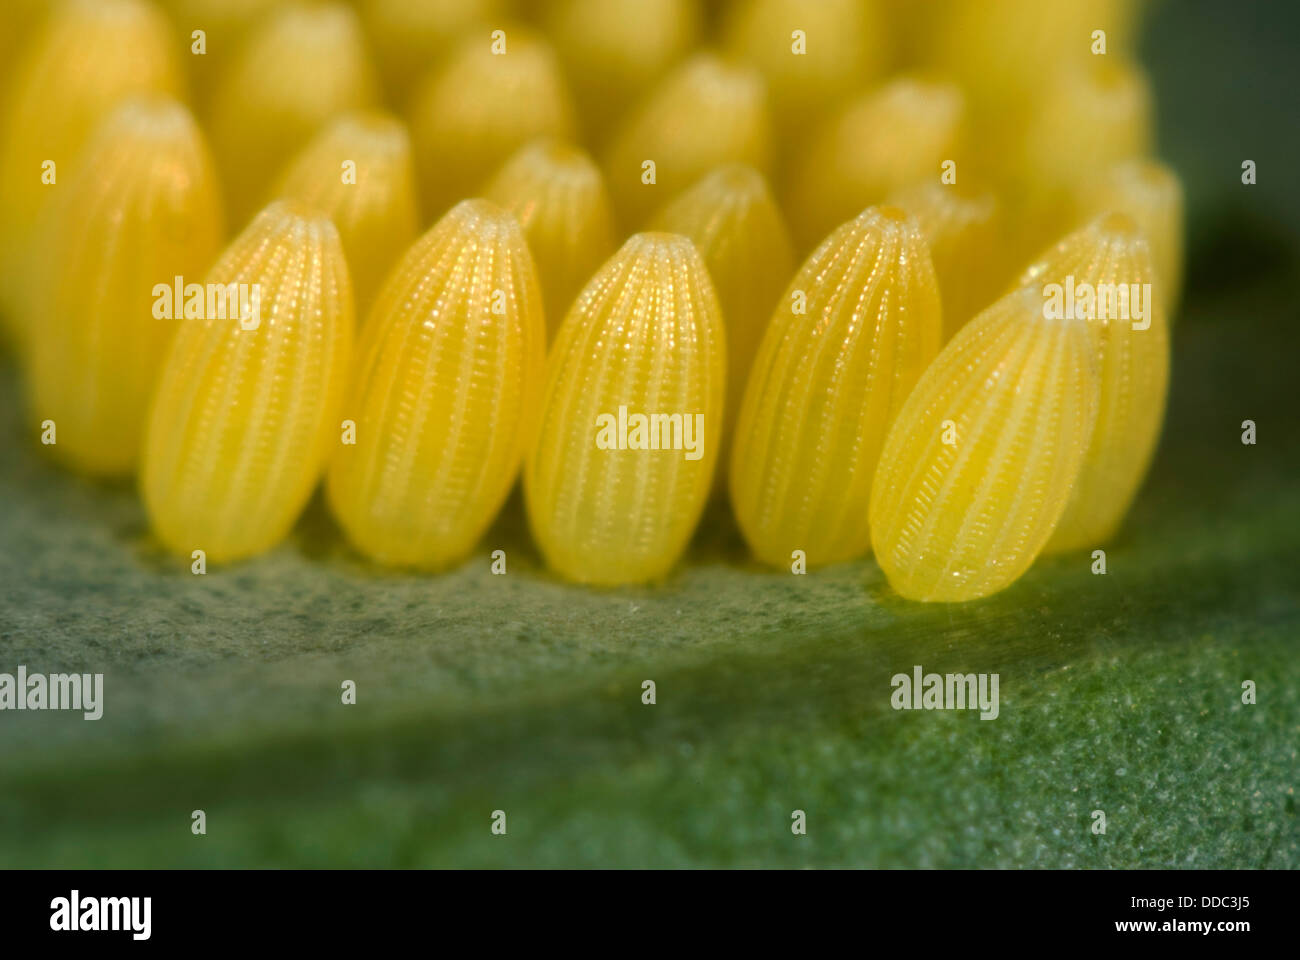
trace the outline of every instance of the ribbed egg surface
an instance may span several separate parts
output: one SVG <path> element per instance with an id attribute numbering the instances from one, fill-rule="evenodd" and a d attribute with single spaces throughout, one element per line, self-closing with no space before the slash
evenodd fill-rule
<path id="1" fill-rule="evenodd" d="M 838 562 L 864 554 L 870 545 L 867 511 L 872 480 L 886 431 L 915 383 L 939 350 L 942 323 L 938 287 L 929 254 L 917 222 L 898 208 L 870 208 L 835 231 L 802 265 L 772 317 L 750 374 L 736 430 L 731 467 L 731 499 L 739 525 L 756 557 L 775 566 L 790 564 L 794 550 L 802 551 L 810 566 Z"/>
<path id="2" fill-rule="evenodd" d="M 285 536 L 310 497 L 338 431 L 337 415 L 351 356 L 354 322 L 351 287 L 338 234 L 329 219 L 295 202 L 282 201 L 265 208 L 230 245 L 207 274 L 201 316 L 185 318 L 178 327 L 155 394 L 148 423 L 142 473 L 143 496 L 154 530 L 167 547 L 184 555 L 200 549 L 212 561 L 234 560 L 266 550 Z"/>
<path id="3" fill-rule="evenodd" d="M 965 326 L 928 368 L 895 421 L 884 446 L 871 496 L 870 518 L 874 553 L 891 586 L 906 598 L 925 601 L 963 601 L 985 596 L 1007 587 L 1028 568 L 1048 540 L 1067 503 L 1095 424 L 1098 389 L 1092 338 L 1084 321 L 1045 319 L 1041 292 L 1024 287 L 999 300 Z"/>
<path id="4" fill-rule="evenodd" d="M 50 447 L 52 454 L 92 476 L 130 473 L 138 464 L 149 401 L 171 338 L 183 315 L 171 297 L 176 276 L 199 280 L 220 248 L 222 221 L 215 171 L 200 130 L 184 107 L 168 98 L 130 99 L 107 119 L 86 150 L 86 163 L 58 197 L 42 232 L 28 382 L 31 410 L 57 425 L 59 442 Z"/>
<path id="5" fill-rule="evenodd" d="M 1144 477 L 1158 441 L 1164 415 L 1169 376 L 1169 331 L 1164 298 L 1166 288 L 1156 272 L 1147 239 L 1125 214 L 1104 214 L 1050 248 L 1023 278 L 1035 289 L 1060 296 L 1062 310 L 1071 306 L 1065 290 L 1074 290 L 1073 313 L 1083 316 L 1093 336 L 1100 387 L 1097 421 L 1079 477 L 1075 481 L 1070 503 L 1046 549 L 1051 552 L 1100 547 L 1114 536 Z"/>
<path id="6" fill-rule="evenodd" d="M 515 217 L 485 200 L 460 202 L 408 250 L 386 282 L 363 329 L 357 352 L 357 368 L 342 417 L 355 426 L 355 442 L 339 445 L 328 476 L 328 493 L 333 512 L 352 544 L 363 553 L 386 564 L 438 569 L 459 560 L 473 547 L 499 509 L 514 480 L 535 424 L 544 368 L 545 328 L 535 267 Z"/>
<path id="7" fill-rule="evenodd" d="M 529 517 L 536 540 L 549 564 L 565 577 L 582 583 L 615 584 L 655 580 L 667 574 L 689 541 L 709 493 L 718 448 L 724 400 L 725 344 L 719 305 L 704 263 L 689 239 L 672 233 L 636 233 L 596 274 L 565 318 L 549 358 L 540 432 L 524 472 Z"/>

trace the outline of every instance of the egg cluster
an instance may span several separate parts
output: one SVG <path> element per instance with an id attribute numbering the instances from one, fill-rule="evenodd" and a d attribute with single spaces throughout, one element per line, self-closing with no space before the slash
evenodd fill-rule
<path id="1" fill-rule="evenodd" d="M 174 552 L 233 562 L 269 549 L 288 533 L 319 483 L 350 544 L 375 562 L 437 571 L 473 551 L 521 473 L 530 527 L 547 564 L 568 580 L 605 585 L 660 580 L 675 566 L 708 504 L 729 505 L 756 559 L 777 566 L 841 563 L 873 553 L 896 592 L 915 600 L 966 601 L 1007 587 L 1045 551 L 1095 550 L 1115 534 L 1141 483 L 1160 433 L 1169 372 L 1169 326 L 1181 283 L 1182 191 L 1177 175 L 1151 157 L 1152 103 L 1145 76 L 1132 59 L 1137 0 L 356 0 L 352 3 L 267 0 L 15 0 L 6 6 L 0 142 L 0 316 L 26 380 L 30 420 L 55 458 L 93 477 L 136 473 L 155 536 Z"/>

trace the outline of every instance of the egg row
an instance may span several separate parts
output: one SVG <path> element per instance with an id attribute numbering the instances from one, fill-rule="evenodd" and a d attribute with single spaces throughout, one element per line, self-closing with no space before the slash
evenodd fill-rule
<path id="1" fill-rule="evenodd" d="M 381 562 L 437 569 L 465 557 L 496 514 L 523 458 L 529 520 L 547 561 L 568 578 L 598 584 L 662 578 L 681 554 L 708 498 L 718 455 L 730 441 L 730 493 L 739 524 L 757 557 L 781 565 L 798 549 L 814 564 L 852 559 L 871 548 L 901 591 L 923 599 L 961 599 L 1009 584 L 1047 543 L 1074 491 L 1072 547 L 1110 535 L 1135 491 L 1158 433 L 1169 359 L 1164 310 L 1146 331 L 1043 318 L 1041 287 L 1048 277 L 1142 285 L 1156 279 L 1146 241 L 1128 217 L 1100 217 L 1029 272 L 1022 288 L 979 315 L 945 348 L 939 282 L 920 222 L 899 207 L 870 208 L 832 232 L 787 284 L 769 321 L 755 324 L 756 306 L 736 307 L 740 293 L 788 273 L 789 249 L 760 176 L 744 168 L 722 168 L 662 212 L 662 222 L 679 230 L 637 234 L 595 271 L 557 330 L 548 361 L 542 290 L 523 228 L 512 213 L 486 200 L 463 201 L 405 252 L 382 284 L 355 347 L 350 263 L 333 220 L 301 200 L 268 205 L 207 272 L 205 288 L 257 288 L 259 317 L 186 315 L 179 296 L 151 332 L 138 327 L 146 281 L 203 263 L 212 211 L 205 175 L 178 178 L 191 192 L 172 194 L 158 168 L 204 167 L 184 111 L 173 104 L 135 102 L 114 115 L 84 194 L 68 192 L 65 240 L 81 252 L 49 257 L 47 326 L 33 342 L 33 408 L 61 425 L 57 452 L 94 471 L 142 444 L 141 485 L 155 531 L 171 549 L 229 561 L 264 551 L 287 533 L 328 463 L 327 499 L 352 543 Z M 600 445 L 600 420 L 629 412 L 667 416 L 680 441 L 684 422 L 699 422 L 695 459 L 681 446 Z M 151 376 L 143 353 L 162 354 L 168 323 L 176 326 L 147 417 L 141 414 Z M 747 388 L 727 401 L 729 339 L 745 356 Z M 727 290 L 739 337 L 726 327 L 717 289 Z M 906 575 L 935 565 L 943 568 L 910 588 Z M 943 517 L 972 518 L 970 527 L 926 523 Z M 943 443 L 943 423 L 953 423 L 957 440 Z"/>
<path id="2" fill-rule="evenodd" d="M 867 88 L 813 123 L 815 95 L 865 67 L 857 26 L 870 5 L 846 4 L 832 24 L 801 10 L 819 44 L 813 75 L 789 69 L 785 0 L 746 4 L 728 33 L 750 62 L 702 52 L 668 71 L 602 146 L 602 165 L 575 144 L 568 89 L 547 42 L 528 28 L 475 32 L 411 91 L 411 126 L 371 108 L 369 63 L 342 8 L 291 6 L 264 21 L 209 96 L 208 119 L 219 161 L 175 91 L 161 23 L 140 0 L 70 1 L 51 22 L 22 71 L 0 150 L 0 288 L 26 370 L 31 413 L 59 427 L 54 454 L 91 475 L 138 471 L 153 527 L 171 549 L 231 561 L 263 551 L 285 535 L 323 474 L 331 510 L 355 547 L 380 562 L 438 570 L 466 556 L 499 509 L 522 463 L 530 526 L 549 564 L 571 580 L 615 584 L 662 578 L 680 556 L 710 495 L 727 496 L 754 555 L 771 564 L 840 562 L 873 551 L 898 591 L 919 599 L 968 599 L 1005 587 L 1042 551 L 1096 545 L 1113 534 L 1138 487 L 1158 435 L 1168 374 L 1168 326 L 1181 274 L 1181 189 L 1174 174 L 1143 155 L 1151 120 L 1144 79 L 1124 57 L 1061 69 L 1001 144 L 1005 73 L 954 48 L 943 55 L 965 85 L 907 75 Z M 1049 316 L 1044 291 L 1061 283 L 1157 290 L 1141 330 L 1110 317 Z M 570 24 L 567 70 L 621 31 L 598 17 L 600 36 Z M 584 117 L 615 114 L 610 92 L 571 79 Z M 225 215 L 261 210 L 225 250 Z M 1080 227 L 1016 276 L 1026 253 L 1071 227 Z M 157 56 L 114 60 L 104 39 Z M 386 86 L 409 84 L 397 62 L 381 64 Z M 680 4 L 642 4 L 646 23 Z M 643 228 L 616 251 L 621 225 Z"/>

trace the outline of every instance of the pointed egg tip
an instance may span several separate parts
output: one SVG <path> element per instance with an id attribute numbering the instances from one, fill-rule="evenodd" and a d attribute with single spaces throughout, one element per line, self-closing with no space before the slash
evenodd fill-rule
<path id="1" fill-rule="evenodd" d="M 1117 211 L 1110 211 L 1100 214 L 1087 229 L 1107 237 L 1131 240 L 1139 236 L 1140 232 L 1136 223 L 1130 215 Z"/>
<path id="2" fill-rule="evenodd" d="M 522 229 L 515 215 L 505 208 L 492 201 L 479 197 L 461 200 L 447 212 L 435 227 L 446 226 L 477 237 L 501 239 L 518 237 L 522 243 Z"/>
<path id="3" fill-rule="evenodd" d="M 775 202 L 764 176 L 751 165 L 735 162 L 716 167 L 698 179 L 695 183 L 661 206 L 649 222 L 648 229 L 693 235 L 698 240 L 700 234 L 709 232 L 723 222 L 744 219 L 756 208 L 768 206 L 775 211 Z"/>
<path id="4" fill-rule="evenodd" d="M 1169 167 L 1160 161 L 1150 158 L 1135 158 L 1128 161 L 1124 161 L 1117 165 L 1115 172 L 1118 177 L 1129 179 L 1138 184 L 1152 190 L 1165 189 L 1177 183 L 1177 179 Z"/>
<path id="5" fill-rule="evenodd" d="M 528 141 L 502 163 L 483 191 L 485 196 L 506 206 L 515 206 L 526 199 L 534 202 L 539 194 L 556 195 L 577 192 L 605 192 L 603 174 L 587 152 L 566 138 L 545 135 Z"/>
<path id="6" fill-rule="evenodd" d="M 937 118 L 946 123 L 953 123 L 965 112 L 966 98 L 960 86 L 943 76 L 926 74 L 915 74 L 901 77 L 886 83 L 868 96 L 896 111 L 898 115 Z"/>
<path id="7" fill-rule="evenodd" d="M 897 205 L 884 204 L 866 207 L 857 216 L 843 224 L 832 233 L 828 239 L 837 238 L 837 244 L 845 242 L 851 237 L 873 236 L 894 238 L 915 236 L 920 237 L 921 233 L 919 222 L 910 212 Z"/>
<path id="8" fill-rule="evenodd" d="M 698 182 L 707 183 L 722 191 L 735 194 L 754 195 L 767 193 L 767 183 L 762 174 L 751 165 L 737 162 L 728 162 L 717 167 Z"/>
<path id="9" fill-rule="evenodd" d="M 628 238 L 614 256 L 614 259 L 626 259 L 656 263 L 684 259 L 698 259 L 699 255 L 692 240 L 684 235 L 667 231 L 649 230 L 634 234 Z"/>
<path id="10" fill-rule="evenodd" d="M 714 168 L 662 209 L 655 222 L 665 217 L 671 210 L 679 213 L 690 204 L 703 204 L 719 208 L 736 209 L 747 209 L 756 205 L 768 203 L 774 204 L 768 184 L 763 174 L 750 164 L 737 162 L 730 162 Z"/>
<path id="11" fill-rule="evenodd" d="M 327 134 L 349 143 L 354 142 L 363 144 L 366 149 L 380 155 L 402 155 L 410 150 L 409 136 L 403 123 L 395 116 L 385 111 L 376 109 L 364 109 L 343 114 L 328 129 Z"/>
<path id="12" fill-rule="evenodd" d="M 876 207 L 869 208 L 864 215 L 874 213 L 874 223 L 891 224 L 901 227 L 912 219 L 911 214 L 896 205 L 887 204 Z"/>
<path id="13" fill-rule="evenodd" d="M 284 197 L 271 202 L 254 216 L 248 228 L 250 232 L 264 232 L 274 236 L 291 236 L 295 239 L 319 233 L 337 235 L 337 231 L 329 216 L 313 204 L 293 197 Z"/>
<path id="14" fill-rule="evenodd" d="M 1016 285 L 1036 284 L 1045 279 L 1053 264 L 1080 255 L 1083 248 L 1118 248 L 1127 252 L 1139 253 L 1145 259 L 1150 257 L 1149 241 L 1134 219 L 1127 214 L 1116 210 L 1105 210 L 1078 229 L 1067 234 L 1038 255 L 1022 273 Z"/>
<path id="15" fill-rule="evenodd" d="M 156 92 L 131 96 L 120 103 L 111 114 L 113 123 L 123 135 L 130 135 L 154 142 L 166 142 L 192 135 L 196 128 L 190 113 L 183 104 L 171 97 Z"/>
<path id="16" fill-rule="evenodd" d="M 893 191 L 886 202 L 903 207 L 911 212 L 914 206 L 930 208 L 969 210 L 973 219 L 986 219 L 994 213 L 998 204 L 997 194 L 984 183 L 964 177 L 955 183 L 944 183 L 937 179 L 931 178 L 903 186 Z"/>
<path id="17" fill-rule="evenodd" d="M 585 171 L 593 166 L 592 161 L 582 149 L 564 138 L 552 136 L 541 136 L 524 145 L 516 154 L 516 158 L 526 157 L 532 163 L 538 166 L 553 168 L 560 171 L 581 170 Z"/>

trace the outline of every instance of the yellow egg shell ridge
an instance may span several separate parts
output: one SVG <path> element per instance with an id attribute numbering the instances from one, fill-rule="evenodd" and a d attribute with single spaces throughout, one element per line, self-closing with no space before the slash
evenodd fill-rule
<path id="1" fill-rule="evenodd" d="M 750 374 L 738 421 L 731 464 L 731 499 L 739 525 L 756 557 L 776 566 L 790 565 L 794 550 L 802 551 L 811 566 L 846 561 L 869 549 L 868 502 L 877 460 L 889 425 L 939 349 L 942 323 L 938 289 L 928 250 L 915 220 L 897 208 L 869 208 L 829 236 L 801 267 L 775 311 Z"/>
<path id="2" fill-rule="evenodd" d="M 872 490 L 870 512 L 874 553 L 892 588 L 906 598 L 924 601 L 966 601 L 992 594 L 1010 585 L 1027 570 L 1046 543 L 1063 512 L 1080 469 L 1096 418 L 1098 386 L 1091 336 L 1084 321 L 1045 319 L 1041 291 L 1024 287 L 999 300 L 965 326 L 945 348 L 919 381 L 888 434 Z"/>
<path id="3" fill-rule="evenodd" d="M 595 275 L 564 320 L 549 358 L 540 432 L 524 473 L 528 510 L 534 537 L 549 565 L 570 580 L 607 585 L 657 580 L 666 575 L 684 550 L 708 497 L 717 455 L 725 388 L 725 345 L 719 306 L 704 264 L 688 238 L 664 233 L 635 234 Z M 680 428 L 662 430 L 659 436 L 677 436 L 680 448 L 641 449 L 630 429 L 624 445 L 620 426 L 611 448 L 609 418 L 622 421 L 625 415 L 679 417 Z M 693 452 L 687 448 L 686 424 L 690 423 Z"/>
<path id="4" fill-rule="evenodd" d="M 208 291 L 242 285 L 251 306 L 256 293 L 256 310 L 231 308 L 182 321 L 175 335 L 152 402 L 142 468 L 143 498 L 155 532 L 169 549 L 187 556 L 202 549 L 208 561 L 234 560 L 259 553 L 278 543 L 288 532 L 316 486 L 327 455 L 339 438 L 338 410 L 350 365 L 354 320 L 350 283 L 338 234 L 329 220 L 298 204 L 282 200 L 263 210 L 224 252 L 206 276 Z"/>
<path id="5" fill-rule="evenodd" d="M 343 414 L 356 425 L 356 443 L 340 445 L 331 464 L 327 489 L 332 510 L 351 542 L 364 554 L 383 563 L 437 570 L 462 559 L 473 548 L 507 496 L 534 430 L 544 370 L 545 330 L 535 269 L 519 224 L 511 214 L 483 199 L 460 203 L 411 246 L 387 280 L 361 334 L 355 378 Z"/>

